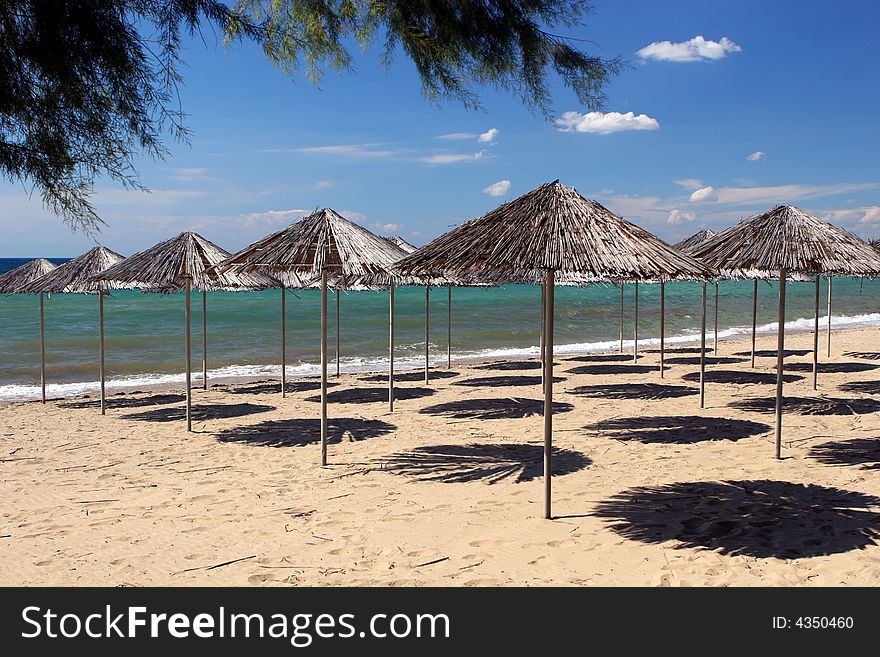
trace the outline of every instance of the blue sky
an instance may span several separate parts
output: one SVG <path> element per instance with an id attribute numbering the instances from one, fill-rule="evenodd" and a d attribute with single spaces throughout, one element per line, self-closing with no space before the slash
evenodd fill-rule
<path id="1" fill-rule="evenodd" d="M 597 14 L 569 34 L 594 42 L 584 47 L 605 56 L 622 55 L 633 64 L 609 85 L 603 115 L 588 116 L 572 93 L 554 81 L 555 122 L 531 112 L 513 96 L 482 90 L 483 112 L 466 110 L 452 102 L 436 105 L 424 99 L 413 66 L 401 55 L 388 71 L 379 65 L 377 51 L 359 54 L 354 75 L 327 73 L 318 89 L 302 77 L 292 82 L 266 62 L 258 48 L 242 44 L 225 51 L 210 30 L 187 46 L 182 100 L 193 135 L 191 145 L 171 143 L 172 156 L 163 162 L 141 161 L 138 166 L 151 193 L 127 192 L 100 181 L 94 202 L 107 223 L 98 240 L 126 255 L 185 230 L 195 230 L 229 250 L 237 249 L 319 207 L 330 206 L 380 234 L 399 234 L 418 245 L 539 185 L 557 178 L 672 243 L 704 227 L 718 229 L 779 203 L 791 203 L 866 237 L 880 236 L 880 133 L 876 116 L 880 98 L 875 26 L 880 24 L 880 2 L 616 2 L 596 0 Z M 19 186 L 0 184 L 0 227 L 3 233 L 1 256 L 74 256 L 93 245 L 87 236 L 72 233 Z"/>

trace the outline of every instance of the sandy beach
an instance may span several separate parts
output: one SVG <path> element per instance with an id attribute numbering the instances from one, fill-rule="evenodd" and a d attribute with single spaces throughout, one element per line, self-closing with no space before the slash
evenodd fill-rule
<path id="1" fill-rule="evenodd" d="M 285 400 L 274 383 L 235 383 L 194 391 L 194 434 L 184 432 L 182 390 L 112 395 L 107 416 L 100 416 L 95 398 L 0 406 L 0 497 L 2 508 L 0 585 L 712 585 L 880 585 L 880 410 L 880 329 L 857 329 L 835 333 L 831 359 L 821 358 L 818 393 L 811 386 L 812 335 L 789 335 L 783 461 L 772 458 L 774 357 L 762 356 L 751 371 L 745 341 L 722 341 L 717 359 L 709 358 L 706 409 L 698 408 L 698 352 L 690 347 L 670 351 L 665 379 L 659 378 L 657 352 L 644 353 L 634 366 L 631 354 L 556 358 L 554 520 L 542 520 L 541 374 L 534 361 L 454 365 L 451 371 L 435 370 L 427 388 L 418 372 L 401 375 L 394 413 L 387 412 L 385 376 L 343 375 L 330 388 L 330 466 L 319 467 L 317 381 L 294 381 Z M 773 350 L 775 336 L 761 336 L 758 350 Z"/>

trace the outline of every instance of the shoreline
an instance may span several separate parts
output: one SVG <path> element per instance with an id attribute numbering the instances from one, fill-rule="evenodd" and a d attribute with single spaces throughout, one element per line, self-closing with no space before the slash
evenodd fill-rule
<path id="1" fill-rule="evenodd" d="M 133 395 L 145 392 L 169 392 L 183 390 L 184 373 L 158 376 L 180 377 L 179 381 L 126 383 L 112 380 L 106 380 L 107 397 Z M 276 382 L 280 385 L 280 365 L 276 365 L 279 374 L 229 375 L 212 375 L 209 369 L 208 386 L 226 387 L 251 383 Z M 522 361 L 533 360 L 539 356 L 538 347 L 529 347 L 535 351 L 533 355 L 521 353 L 491 356 L 478 354 L 458 356 L 452 355 L 452 365 L 468 366 L 506 361 Z M 90 390 L 69 395 L 54 396 L 47 394 L 47 401 L 57 401 L 98 398 L 99 381 L 89 382 L 73 382 L 61 385 L 88 385 Z M 733 327 L 719 331 L 719 337 L 729 330 L 736 333 L 719 338 L 719 345 L 751 341 L 750 328 Z M 666 352 L 673 353 L 676 347 L 686 347 L 699 343 L 700 337 L 698 333 L 696 336 L 679 335 L 666 337 Z M 620 353 L 618 348 L 607 350 L 571 350 L 557 351 L 555 356 L 582 356 Z M 341 373 L 350 376 L 387 374 L 387 368 L 383 370 L 373 368 L 353 369 L 342 366 Z M 832 327 L 833 335 L 873 328 L 873 325 L 844 325 L 839 328 Z M 39 403 L 40 399 L 0 398 L 0 407 L 17 404 Z M 643 353 L 642 345 L 653 351 L 659 344 L 659 337 L 639 338 L 639 354 Z M 287 383 L 320 379 L 319 374 L 288 374 Z M 423 366 L 400 366 L 395 359 L 395 373 L 403 373 L 423 370 Z M 786 336 L 813 332 L 811 328 L 789 327 L 787 322 Z M 819 332 L 820 350 L 823 336 L 827 336 L 827 316 L 820 318 Z M 193 389 L 200 389 L 201 370 L 192 370 Z M 776 330 L 763 330 L 758 326 L 757 339 L 776 335 Z M 624 340 L 624 354 L 632 354 L 633 342 L 632 338 Z M 441 359 L 437 357 L 430 367 L 432 371 L 445 369 L 445 354 L 442 358 L 443 367 L 436 365 Z M 713 334 L 707 330 L 706 339 L 708 353 L 712 353 Z M 336 361 L 331 358 L 328 363 L 332 365 Z M 336 377 L 329 375 L 328 381 Z"/>

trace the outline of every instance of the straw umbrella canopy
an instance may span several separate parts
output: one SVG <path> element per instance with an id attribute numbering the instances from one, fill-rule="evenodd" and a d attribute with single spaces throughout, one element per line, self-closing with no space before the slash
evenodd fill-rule
<path id="1" fill-rule="evenodd" d="M 43 258 L 39 258 L 28 262 L 12 270 L 0 275 L 0 294 L 16 294 L 21 292 L 24 286 L 39 278 L 55 268 L 55 264 Z M 40 375 L 41 397 L 42 404 L 46 402 L 45 357 L 44 305 L 44 294 L 40 292 Z"/>
<path id="2" fill-rule="evenodd" d="M 524 272 L 543 273 L 545 287 L 544 336 L 544 464 L 545 494 L 544 517 L 551 518 L 553 348 L 554 286 L 557 274 L 566 277 L 586 276 L 609 280 L 631 280 L 689 278 L 706 278 L 712 274 L 707 268 L 689 256 L 677 251 L 657 237 L 627 221 L 595 202 L 584 198 L 575 189 L 562 185 L 558 180 L 541 186 L 479 218 L 469 221 L 447 233 L 402 260 L 395 268 L 398 273 L 420 275 L 477 276 L 485 272 L 505 272 L 512 275 Z"/>
<path id="3" fill-rule="evenodd" d="M 192 288 L 200 289 L 202 293 L 203 325 L 203 386 L 207 388 L 207 332 L 206 315 L 207 307 L 206 292 L 211 291 L 244 291 L 265 289 L 280 286 L 279 282 L 260 273 L 225 272 L 221 274 L 210 269 L 230 256 L 228 252 L 194 232 L 184 232 L 176 237 L 162 242 L 132 256 L 101 273 L 95 278 L 109 287 L 123 289 L 140 289 L 144 292 L 169 293 L 185 290 L 186 412 L 186 428 L 191 431 L 191 362 L 190 295 Z"/>
<path id="4" fill-rule="evenodd" d="M 231 256 L 218 266 L 218 270 L 262 271 L 274 276 L 286 272 L 292 272 L 307 279 L 320 277 L 321 285 L 321 465 L 327 465 L 327 290 L 329 277 L 335 276 L 344 281 L 363 280 L 372 285 L 394 285 L 398 281 L 391 274 L 391 267 L 400 257 L 400 249 L 372 232 L 344 218 L 332 209 L 323 208 L 286 228 L 262 239 Z"/>
<path id="5" fill-rule="evenodd" d="M 822 221 L 795 207 L 788 205 L 780 205 L 729 228 L 697 247 L 692 254 L 726 276 L 743 277 L 759 272 L 768 277 L 779 277 L 779 290 L 775 446 L 777 458 L 781 458 L 781 431 L 782 427 L 785 300 L 786 279 L 789 275 L 816 276 L 816 331 L 814 335 L 814 385 L 817 370 L 819 275 L 876 276 L 880 273 L 880 255 L 862 240 L 842 229 Z"/>
<path id="6" fill-rule="evenodd" d="M 124 259 L 121 255 L 103 246 L 96 246 L 84 254 L 58 266 L 30 283 L 22 286 L 21 292 L 39 293 L 41 297 L 41 334 L 42 332 L 42 302 L 43 294 L 97 294 L 99 310 L 99 357 L 100 401 L 101 413 L 105 414 L 104 357 L 104 296 L 106 292 L 102 283 L 92 280 L 94 276 Z M 44 357 L 40 367 L 44 369 Z"/>

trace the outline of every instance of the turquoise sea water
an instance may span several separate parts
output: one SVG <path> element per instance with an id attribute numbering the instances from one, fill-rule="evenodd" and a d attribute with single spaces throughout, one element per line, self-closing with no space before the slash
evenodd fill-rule
<path id="1" fill-rule="evenodd" d="M 116 388 L 184 380 L 184 295 L 145 294 L 138 291 L 115 291 L 105 299 L 106 360 L 108 381 Z M 540 288 L 514 285 L 495 288 L 453 288 L 452 359 L 471 357 L 513 357 L 537 354 L 540 312 Z M 280 290 L 249 293 L 208 293 L 208 364 L 209 376 L 264 376 L 280 374 Z M 48 393 L 54 397 L 95 390 L 98 374 L 98 301 L 96 296 L 54 295 L 45 302 Z M 620 291 L 611 285 L 583 288 L 557 287 L 555 337 L 558 352 L 584 352 L 614 349 L 619 345 Z M 39 393 L 39 301 L 36 295 L 0 296 L 0 399 L 35 399 Z M 343 371 L 383 370 L 388 364 L 388 292 L 341 292 L 341 362 Z M 290 376 L 318 373 L 320 326 L 320 291 L 287 292 L 287 361 Z M 425 288 L 405 287 L 396 290 L 396 367 L 403 369 L 423 365 Z M 835 279 L 833 321 L 837 327 L 880 324 L 880 280 Z M 684 282 L 666 284 L 667 336 L 673 341 L 691 341 L 698 334 L 700 318 L 700 283 Z M 724 337 L 751 330 L 752 281 L 720 283 L 719 336 Z M 793 329 L 811 330 L 815 288 L 813 283 L 788 283 L 786 324 Z M 447 332 L 447 289 L 432 287 L 430 333 L 432 361 L 445 364 Z M 659 331 L 659 285 L 639 285 L 639 340 L 646 346 L 656 342 Z M 775 329 L 777 284 L 759 282 L 758 324 L 764 332 Z M 192 293 L 193 370 L 202 371 L 201 292 Z M 626 285 L 624 335 L 631 349 L 634 285 Z M 328 298 L 330 356 L 334 356 L 335 298 Z M 713 325 L 714 285 L 708 285 L 709 328 Z M 822 279 L 820 314 L 826 316 L 827 282 Z M 0 259 L 0 272 L 10 269 L 26 260 Z"/>

